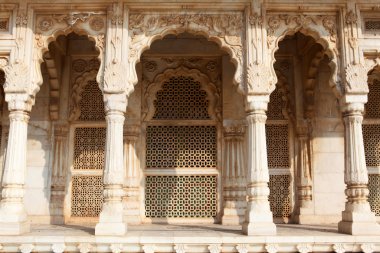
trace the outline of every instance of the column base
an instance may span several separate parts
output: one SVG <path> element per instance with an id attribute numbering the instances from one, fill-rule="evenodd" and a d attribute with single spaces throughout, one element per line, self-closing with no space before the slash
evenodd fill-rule
<path id="1" fill-rule="evenodd" d="M 0 235 L 19 235 L 24 234 L 30 232 L 30 225 L 29 221 L 25 221 L 21 222 L 0 222 Z"/>
<path id="2" fill-rule="evenodd" d="M 343 211 L 342 214 L 343 220 L 338 223 L 338 231 L 341 233 L 353 235 L 380 235 L 380 225 L 377 223 L 376 218 L 372 212 L 368 213 L 357 213 L 353 212 Z"/>
<path id="3" fill-rule="evenodd" d="M 309 224 L 316 218 L 314 218 L 315 216 L 312 207 L 306 207 L 308 208 L 302 207 L 301 207 L 292 218 L 292 220 L 294 223 L 301 224 Z"/>
<path id="4" fill-rule="evenodd" d="M 272 222 L 251 222 L 249 223 L 244 223 L 242 227 L 242 230 L 244 234 L 249 235 L 276 235 L 276 225 Z"/>
<path id="5" fill-rule="evenodd" d="M 224 215 L 222 218 L 222 225 L 241 225 L 243 224 L 245 219 L 244 218 L 244 214 L 243 216 L 233 215 Z"/>
<path id="6" fill-rule="evenodd" d="M 98 223 L 95 228 L 95 235 L 99 235 L 116 236 L 121 236 L 126 234 L 127 230 L 127 224 L 123 223 L 119 223 L 106 222 L 102 223 Z"/>

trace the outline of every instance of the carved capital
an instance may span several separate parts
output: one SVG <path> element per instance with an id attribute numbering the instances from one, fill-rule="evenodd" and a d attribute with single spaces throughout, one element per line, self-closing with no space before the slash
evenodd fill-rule
<path id="1" fill-rule="evenodd" d="M 32 97 L 28 94 L 24 93 L 6 93 L 5 96 L 5 100 L 8 104 L 8 107 L 9 111 L 21 111 L 30 112 L 34 103 L 34 97 Z"/>
<path id="2" fill-rule="evenodd" d="M 104 98 L 105 110 L 106 114 L 109 114 L 110 112 L 117 111 L 121 113 L 125 113 L 128 102 L 126 95 L 124 93 L 122 94 L 104 94 Z"/>
<path id="3" fill-rule="evenodd" d="M 248 94 L 270 94 L 275 88 L 276 79 L 272 74 L 270 67 L 267 66 L 263 64 L 252 64 L 252 63 L 248 66 L 247 73 L 247 84 Z"/>
<path id="4" fill-rule="evenodd" d="M 110 62 L 106 67 L 104 72 L 103 87 L 102 89 L 105 94 L 119 94 L 124 93 L 128 96 L 133 92 L 134 88 L 128 81 L 127 74 L 128 73 L 127 69 L 123 63 L 114 62 Z"/>
<path id="5" fill-rule="evenodd" d="M 346 93 L 361 94 L 365 93 L 364 94 L 368 93 L 368 82 L 367 84 L 368 77 L 368 73 L 371 68 L 372 67 L 361 64 L 348 64 L 345 70 L 346 88 Z"/>
<path id="6" fill-rule="evenodd" d="M 31 89 L 30 72 L 30 66 L 29 66 L 23 62 L 14 62 L 4 68 L 4 71 L 6 79 L 4 86 L 4 92 L 7 93 L 29 93 Z"/>

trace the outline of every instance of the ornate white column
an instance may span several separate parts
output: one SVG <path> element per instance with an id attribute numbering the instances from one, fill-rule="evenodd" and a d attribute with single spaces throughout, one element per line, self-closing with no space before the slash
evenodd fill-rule
<path id="1" fill-rule="evenodd" d="M 307 221 L 307 216 L 313 214 L 312 189 L 311 169 L 310 152 L 310 141 L 308 123 L 306 122 L 301 122 L 297 128 L 298 153 L 297 170 L 297 180 L 296 178 L 297 186 L 297 197 L 298 201 L 295 212 L 295 219 L 297 223 L 301 224 Z"/>
<path id="2" fill-rule="evenodd" d="M 64 124 L 62 125 L 56 124 L 58 125 L 54 125 L 54 154 L 52 168 L 51 194 L 50 200 L 50 204 L 51 220 L 52 224 L 64 224 L 64 215 L 63 211 L 64 207 L 65 190 L 67 169 L 67 144 L 68 130 L 68 126 Z"/>
<path id="3" fill-rule="evenodd" d="M 260 96 L 249 96 L 246 106 L 248 128 L 247 131 L 247 157 L 248 162 L 247 166 L 248 172 L 247 181 L 247 190 L 248 200 L 245 218 L 245 222 L 243 225 L 243 232 L 248 235 L 272 235 L 276 234 L 276 227 L 273 221 L 273 215 L 270 209 L 270 206 L 268 198 L 270 191 L 268 186 L 269 178 L 269 174 L 267 158 L 266 136 L 265 129 L 266 115 L 267 105 L 269 101 L 269 95 L 264 95 Z"/>
<path id="4" fill-rule="evenodd" d="M 129 125 L 125 126 L 124 133 L 124 160 L 126 175 L 125 179 L 124 186 L 125 195 L 123 199 L 124 209 L 124 216 L 128 224 L 141 224 L 140 203 L 140 173 L 139 162 L 137 154 L 137 142 L 139 137 L 140 131 L 140 126 L 132 125 L 134 126 Z"/>
<path id="5" fill-rule="evenodd" d="M 127 231 L 127 224 L 124 219 L 123 204 L 122 199 L 124 195 L 123 185 L 124 185 L 125 172 L 123 158 L 123 126 L 125 118 L 124 113 L 126 112 L 127 100 L 125 94 L 104 94 L 107 128 L 105 158 L 105 166 L 103 175 L 104 191 L 104 200 L 102 210 L 100 214 L 99 221 L 95 228 L 95 235 L 124 235 Z M 123 74 L 119 72 L 116 74 Z"/>
<path id="6" fill-rule="evenodd" d="M 29 232 L 30 227 L 23 200 L 24 196 L 24 189 L 26 169 L 26 157 L 27 135 L 27 130 L 29 118 L 29 113 L 32 106 L 32 102 L 28 94 L 6 94 L 6 101 L 8 102 L 10 126 L 9 127 L 9 133 L 4 170 L 2 189 L 2 199 L 0 203 L 0 235 L 15 235 Z"/>
<path id="7" fill-rule="evenodd" d="M 226 126 L 224 129 L 224 136 L 225 148 L 223 176 L 223 191 L 224 207 L 223 211 L 222 224 L 227 225 L 238 225 L 244 223 L 244 216 L 246 208 L 246 170 L 244 141 L 245 127 L 243 126 Z"/>
<path id="8" fill-rule="evenodd" d="M 344 122 L 345 132 L 345 178 L 346 188 L 345 193 L 347 197 L 347 201 L 345 205 L 345 209 L 342 213 L 342 220 L 338 225 L 338 232 L 355 235 L 380 235 L 380 226 L 377 224 L 375 215 L 371 211 L 368 199 L 369 190 L 368 189 L 368 174 L 366 166 L 362 130 L 362 124 L 364 108 L 364 103 L 357 99 L 353 99 L 349 102 L 344 104 L 342 109 Z"/>

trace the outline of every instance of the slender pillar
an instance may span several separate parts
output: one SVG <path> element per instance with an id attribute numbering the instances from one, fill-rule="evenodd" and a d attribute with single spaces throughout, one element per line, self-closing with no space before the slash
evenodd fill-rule
<path id="1" fill-rule="evenodd" d="M 296 208 L 295 221 L 300 224 L 308 222 L 307 216 L 313 215 L 312 189 L 311 169 L 310 152 L 310 141 L 308 123 L 303 121 L 297 128 L 298 153 L 297 170 L 297 196 L 298 202 Z"/>
<path id="2" fill-rule="evenodd" d="M 276 227 L 273 221 L 273 215 L 270 209 L 270 206 L 268 198 L 270 191 L 268 186 L 269 178 L 269 174 L 267 158 L 266 139 L 265 126 L 267 105 L 269 101 L 269 96 L 255 96 L 246 105 L 248 129 L 247 132 L 247 149 L 248 165 L 247 163 L 248 175 L 247 190 L 248 200 L 245 219 L 245 223 L 243 225 L 243 232 L 248 235 L 272 235 L 276 234 Z"/>
<path id="3" fill-rule="evenodd" d="M 137 154 L 137 143 L 140 132 L 140 126 L 126 126 L 124 132 L 124 160 L 126 175 L 124 186 L 125 195 L 123 199 L 124 209 L 124 216 L 126 221 L 130 224 L 141 224 L 140 203 L 140 173 L 139 162 Z"/>
<path id="4" fill-rule="evenodd" d="M 342 213 L 342 220 L 338 225 L 338 232 L 355 235 L 380 235 L 380 227 L 377 223 L 374 213 L 370 211 L 370 206 L 368 200 L 368 196 L 369 192 L 368 187 L 368 174 L 366 166 L 362 130 L 362 124 L 364 107 L 364 103 L 358 103 L 347 103 L 343 108 L 343 115 L 345 131 L 345 178 L 346 188 L 345 192 L 347 199 L 345 206 L 345 210 Z"/>
<path id="5" fill-rule="evenodd" d="M 0 235 L 17 235 L 31 231 L 23 200 L 24 196 L 24 190 L 26 167 L 27 130 L 29 118 L 29 110 L 24 108 L 27 107 L 31 108 L 23 101 L 18 101 L 14 103 L 8 101 L 10 113 L 9 116 L 10 123 L 9 130 L 9 140 L 7 145 L 6 158 L 4 170 L 2 194 L 2 199 L 0 203 Z"/>
<path id="6" fill-rule="evenodd" d="M 65 192 L 67 165 L 67 145 L 68 125 L 54 125 L 54 153 L 52 169 L 51 194 L 50 201 L 51 223 L 54 224 L 64 224 L 64 211 L 63 213 L 64 205 Z"/>
<path id="7" fill-rule="evenodd" d="M 244 223 L 244 216 L 246 208 L 246 173 L 244 141 L 244 126 L 228 126 L 224 128 L 225 153 L 224 157 L 223 186 L 224 209 L 223 211 L 222 224 L 227 225 L 238 225 Z"/>
<path id="8" fill-rule="evenodd" d="M 123 206 L 122 199 L 124 195 L 123 185 L 124 183 L 125 173 L 123 159 L 123 134 L 124 114 L 126 110 L 127 103 L 125 95 L 114 94 L 116 95 L 105 95 L 105 104 L 107 128 L 105 158 L 105 165 L 103 177 L 104 189 L 104 200 L 102 210 L 100 214 L 99 221 L 95 228 L 95 235 L 124 235 L 127 231 L 127 225 L 124 219 Z"/>

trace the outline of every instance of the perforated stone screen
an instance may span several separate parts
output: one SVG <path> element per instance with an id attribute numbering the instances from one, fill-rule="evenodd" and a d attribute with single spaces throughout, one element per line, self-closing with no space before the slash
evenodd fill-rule
<path id="1" fill-rule="evenodd" d="M 290 193 L 289 189 L 290 183 L 290 175 L 270 175 L 270 180 L 269 184 L 270 192 L 269 198 L 270 204 L 270 208 L 272 212 L 274 217 L 290 217 Z"/>
<path id="2" fill-rule="evenodd" d="M 8 29 L 9 19 L 7 18 L 0 18 L 0 31 L 5 32 L 3 31 L 8 31 L 9 27 Z"/>
<path id="3" fill-rule="evenodd" d="M 267 123 L 266 128 L 267 148 L 268 160 L 268 164 L 270 168 L 289 168 L 289 157 L 288 134 L 288 124 L 282 125 L 268 125 Z"/>
<path id="4" fill-rule="evenodd" d="M 368 101 L 365 105 L 365 118 L 379 118 L 380 120 L 380 81 L 376 80 L 370 85 L 369 86 Z"/>
<path id="5" fill-rule="evenodd" d="M 97 217 L 101 211 L 103 200 L 103 189 L 102 176 L 84 176 L 72 176 L 72 188 L 71 211 L 71 216 L 76 217 Z"/>
<path id="6" fill-rule="evenodd" d="M 376 20 L 366 20 L 365 23 L 365 30 L 370 31 L 380 31 L 380 19 Z"/>
<path id="7" fill-rule="evenodd" d="M 75 128 L 74 153 L 74 170 L 102 170 L 104 166 L 104 155 L 106 135 L 106 128 L 86 127 L 81 128 Z"/>
<path id="8" fill-rule="evenodd" d="M 369 195 L 368 199 L 371 207 L 371 209 L 375 214 L 376 216 L 380 216 L 380 176 L 379 174 L 373 175 L 375 174 L 370 174 L 369 177 L 368 185 L 369 191 Z"/>
<path id="9" fill-rule="evenodd" d="M 99 88 L 98 83 L 94 80 L 93 80 L 88 82 L 88 83 L 84 88 L 81 94 L 82 99 L 80 100 L 79 104 L 81 112 L 80 117 L 79 115 L 79 120 L 86 121 L 105 121 L 105 114 L 103 98 L 103 94 Z"/>
<path id="10" fill-rule="evenodd" d="M 175 218 L 179 217 L 184 218 L 203 218 L 216 217 L 217 213 L 217 177 L 209 175 L 198 175 L 196 176 L 147 176 L 146 179 L 145 204 L 145 213 L 146 217 L 155 218 Z"/>
<path id="11" fill-rule="evenodd" d="M 268 104 L 268 109 L 267 114 L 268 120 L 278 120 L 285 119 L 285 118 L 282 112 L 283 107 L 285 106 L 283 101 L 281 93 L 280 93 L 279 89 L 276 88 L 271 94 L 270 97 L 270 101 Z"/>
<path id="12" fill-rule="evenodd" d="M 364 147 L 365 151 L 366 165 L 369 166 L 380 166 L 380 125 L 374 124 L 369 124 L 371 125 L 364 124 L 362 128 L 363 129 Z"/>
<path id="13" fill-rule="evenodd" d="M 208 112 L 208 106 L 207 93 L 201 89 L 201 85 L 200 82 L 196 81 L 191 77 L 185 76 L 174 76 L 164 83 L 161 90 L 157 92 L 155 102 L 154 100 L 155 112 L 153 119 L 168 120 L 184 120 L 195 119 L 199 120 L 210 119 Z"/>
<path id="14" fill-rule="evenodd" d="M 215 126 L 148 126 L 146 130 L 146 167 L 149 168 L 203 168 L 201 167 L 213 168 L 217 166 L 217 130 Z"/>

